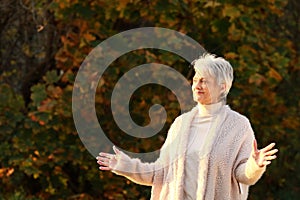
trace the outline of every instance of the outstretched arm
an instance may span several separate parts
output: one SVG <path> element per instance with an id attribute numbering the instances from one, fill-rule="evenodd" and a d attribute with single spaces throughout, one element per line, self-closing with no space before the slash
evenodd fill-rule
<path id="1" fill-rule="evenodd" d="M 246 163 L 240 165 L 236 170 L 236 177 L 239 182 L 248 185 L 252 185 L 256 183 L 260 178 L 266 169 L 266 166 L 270 164 L 272 160 L 276 159 L 276 155 L 275 155 L 278 151 L 277 149 L 273 149 L 276 143 L 272 143 L 265 147 L 259 150 L 257 147 L 257 142 L 254 138 L 254 140 L 252 144 L 252 150 L 250 155 Z"/>
<path id="2" fill-rule="evenodd" d="M 119 150 L 114 146 L 113 149 L 115 153 L 116 154 L 102 153 L 104 152 L 99 153 L 99 156 L 97 156 L 97 162 L 100 166 L 99 169 L 102 170 L 107 171 L 111 171 L 118 175 L 124 176 L 130 180 L 134 182 L 139 184 L 151 186 L 153 182 L 153 179 L 155 171 L 155 163 L 144 163 L 140 160 L 135 158 L 131 158 L 127 155 L 121 151 Z"/>

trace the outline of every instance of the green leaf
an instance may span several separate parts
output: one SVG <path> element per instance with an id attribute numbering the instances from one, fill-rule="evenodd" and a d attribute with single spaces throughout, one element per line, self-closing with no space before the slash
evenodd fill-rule
<path id="1" fill-rule="evenodd" d="M 49 70 L 43 78 L 45 80 L 47 84 L 51 84 L 57 82 L 60 78 L 60 76 L 58 75 L 56 70 L 51 70 L 50 72 Z"/>
<path id="2" fill-rule="evenodd" d="M 31 98 L 32 101 L 35 106 L 41 105 L 40 104 L 47 96 L 46 90 L 45 89 L 45 85 L 39 84 L 32 86 L 31 91 L 32 91 Z"/>

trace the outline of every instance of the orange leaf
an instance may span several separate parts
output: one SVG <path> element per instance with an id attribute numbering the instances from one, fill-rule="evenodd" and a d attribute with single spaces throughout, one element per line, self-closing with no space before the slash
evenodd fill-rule
<path id="1" fill-rule="evenodd" d="M 238 57 L 239 56 L 235 53 L 233 52 L 229 52 L 227 53 L 223 56 L 227 59 L 234 59 Z"/>
<path id="2" fill-rule="evenodd" d="M 254 83 L 254 84 L 258 86 L 261 85 L 261 84 L 265 79 L 263 76 L 257 73 L 255 74 L 250 76 L 248 81 L 249 81 L 250 84 Z"/>
<path id="3" fill-rule="evenodd" d="M 82 36 L 88 41 L 92 41 L 96 39 L 97 38 L 93 35 L 89 33 L 86 33 Z"/>
<path id="4" fill-rule="evenodd" d="M 282 79 L 282 77 L 275 69 L 271 68 L 268 74 L 271 78 L 273 78 L 278 81 L 281 81 Z"/>

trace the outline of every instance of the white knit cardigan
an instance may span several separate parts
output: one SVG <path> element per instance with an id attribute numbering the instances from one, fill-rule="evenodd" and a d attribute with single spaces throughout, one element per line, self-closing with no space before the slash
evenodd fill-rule
<path id="1" fill-rule="evenodd" d="M 240 200 L 247 199 L 249 185 L 253 185 L 261 176 L 265 170 L 265 167 L 259 167 L 250 155 L 254 138 L 254 134 L 248 119 L 247 118 L 232 110 L 227 106 L 223 106 L 220 111 L 213 120 L 211 130 L 205 140 L 203 147 L 199 156 L 199 169 L 197 174 L 194 175 L 198 177 L 197 195 L 194 200 Z M 116 155 L 117 163 L 112 167 L 114 173 L 124 176 L 136 183 L 144 185 L 152 186 L 151 200 L 183 200 L 183 195 L 184 173 L 186 149 L 188 142 L 188 135 L 190 131 L 190 125 L 197 111 L 197 106 L 189 112 L 177 117 L 169 129 L 166 141 L 160 151 L 160 155 L 156 162 L 150 163 L 141 162 L 139 159 L 131 158 L 122 152 Z"/>

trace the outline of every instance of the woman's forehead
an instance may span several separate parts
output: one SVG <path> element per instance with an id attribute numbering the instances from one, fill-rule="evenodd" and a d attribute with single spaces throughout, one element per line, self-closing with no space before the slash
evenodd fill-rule
<path id="1" fill-rule="evenodd" d="M 194 78 L 204 78 L 208 79 L 209 77 L 209 79 L 213 78 L 207 71 L 201 70 L 197 70 L 195 73 Z"/>

